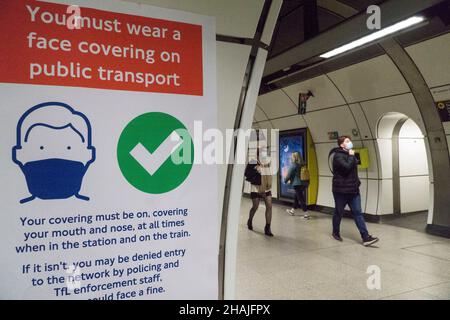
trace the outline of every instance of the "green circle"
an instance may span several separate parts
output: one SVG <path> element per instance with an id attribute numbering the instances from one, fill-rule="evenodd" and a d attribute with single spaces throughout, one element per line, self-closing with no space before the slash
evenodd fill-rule
<path id="1" fill-rule="evenodd" d="M 117 149 L 117 155 L 119 167 L 126 180 L 134 187 L 143 192 L 151 194 L 160 194 L 168 192 L 176 188 L 183 183 L 188 176 L 192 167 L 194 156 L 194 148 L 192 139 L 183 123 L 174 117 L 168 114 L 159 112 L 152 112 L 140 115 L 127 124 L 119 139 Z M 170 135 L 173 131 L 177 132 L 184 141 L 172 154 L 178 155 L 179 159 L 184 159 L 186 149 L 187 150 L 186 159 L 180 163 L 174 162 L 169 154 L 166 159 L 159 168 L 152 174 L 146 169 L 144 165 L 130 153 L 139 143 L 145 148 L 144 155 L 148 156 L 148 161 L 151 157 L 160 146 Z M 164 153 L 161 159 L 165 159 Z"/>

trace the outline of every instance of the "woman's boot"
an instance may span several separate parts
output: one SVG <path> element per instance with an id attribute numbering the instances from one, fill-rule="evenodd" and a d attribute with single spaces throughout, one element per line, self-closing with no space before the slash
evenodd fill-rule
<path id="1" fill-rule="evenodd" d="M 249 230 L 253 230 L 252 221 L 252 220 L 250 217 L 247 222 L 247 225 Z"/>
<path id="2" fill-rule="evenodd" d="M 265 229 L 264 227 L 264 231 L 265 235 L 270 236 L 272 237 L 273 235 L 270 228 L 270 224 L 266 224 Z"/>

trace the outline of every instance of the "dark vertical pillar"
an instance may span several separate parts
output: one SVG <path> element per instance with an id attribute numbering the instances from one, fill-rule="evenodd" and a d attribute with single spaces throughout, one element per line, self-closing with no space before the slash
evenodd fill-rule
<path id="1" fill-rule="evenodd" d="M 393 182 L 393 214 L 401 214 L 401 201 L 400 178 L 400 168 L 399 145 L 399 137 L 400 131 L 402 127 L 407 120 L 407 118 L 401 118 L 397 123 L 394 128 L 392 136 L 392 166 L 393 176 L 392 174 Z"/>

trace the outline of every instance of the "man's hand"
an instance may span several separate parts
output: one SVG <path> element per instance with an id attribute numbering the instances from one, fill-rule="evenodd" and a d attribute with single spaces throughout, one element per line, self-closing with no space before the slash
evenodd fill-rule
<path id="1" fill-rule="evenodd" d="M 349 155 L 354 156 L 355 155 L 355 151 L 353 150 L 349 150 Z"/>

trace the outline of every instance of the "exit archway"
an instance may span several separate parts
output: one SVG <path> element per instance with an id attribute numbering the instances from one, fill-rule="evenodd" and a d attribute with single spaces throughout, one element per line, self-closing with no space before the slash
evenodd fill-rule
<path id="1" fill-rule="evenodd" d="M 384 182 L 387 185 L 392 186 L 392 199 L 383 199 L 383 201 L 392 201 L 392 214 L 399 216 L 422 213 L 424 216 L 424 221 L 428 219 L 432 189 L 430 176 L 429 155 L 427 143 L 424 134 L 418 125 L 409 117 L 401 113 L 394 112 L 386 114 L 380 118 L 377 128 L 377 136 L 381 173 L 381 180 L 391 180 L 392 184 Z M 423 222 L 419 229 L 425 228 L 426 221 Z"/>

